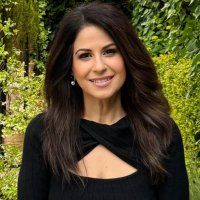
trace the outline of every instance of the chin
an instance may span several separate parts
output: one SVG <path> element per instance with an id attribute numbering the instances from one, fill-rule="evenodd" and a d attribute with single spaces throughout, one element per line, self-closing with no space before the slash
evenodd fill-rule
<path id="1" fill-rule="evenodd" d="M 119 94 L 118 90 L 117 92 L 107 92 L 103 93 L 105 92 L 100 92 L 99 94 L 95 94 L 91 95 L 92 97 L 96 99 L 103 100 L 109 99 L 118 95 Z"/>

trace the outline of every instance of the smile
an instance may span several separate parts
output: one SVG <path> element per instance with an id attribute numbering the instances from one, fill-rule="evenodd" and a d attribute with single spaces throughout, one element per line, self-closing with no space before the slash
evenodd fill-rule
<path id="1" fill-rule="evenodd" d="M 95 86 L 100 87 L 105 87 L 109 85 L 111 81 L 114 76 L 109 76 L 105 77 L 93 79 L 90 80 Z"/>

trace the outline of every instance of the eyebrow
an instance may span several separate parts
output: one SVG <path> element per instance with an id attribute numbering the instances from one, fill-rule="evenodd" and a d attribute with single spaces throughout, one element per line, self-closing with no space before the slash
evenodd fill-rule
<path id="1" fill-rule="evenodd" d="M 91 49 L 85 48 L 80 48 L 82 49 L 78 49 L 75 54 L 75 55 L 80 51 L 91 51 Z M 103 50 L 111 46 L 116 46 L 115 43 L 112 43 L 108 44 L 101 49 Z"/>

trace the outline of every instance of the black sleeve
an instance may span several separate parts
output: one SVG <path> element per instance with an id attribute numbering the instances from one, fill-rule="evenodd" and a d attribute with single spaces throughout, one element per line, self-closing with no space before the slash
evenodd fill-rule
<path id="1" fill-rule="evenodd" d="M 168 173 L 166 177 L 166 179 L 164 183 L 158 185 L 158 200 L 189 200 L 189 189 L 188 178 L 185 164 L 184 153 L 183 145 L 181 135 L 179 129 L 175 123 L 174 121 L 173 124 L 173 138 L 170 146 L 169 147 L 169 157 L 166 162 L 166 166 Z"/>
<path id="2" fill-rule="evenodd" d="M 44 162 L 42 154 L 41 136 L 42 128 L 42 119 L 41 114 L 39 114 L 33 119 L 31 121 L 27 126 L 25 135 L 22 160 L 18 180 L 18 200 L 44 200 L 48 199 L 49 181 L 49 171 Z"/>

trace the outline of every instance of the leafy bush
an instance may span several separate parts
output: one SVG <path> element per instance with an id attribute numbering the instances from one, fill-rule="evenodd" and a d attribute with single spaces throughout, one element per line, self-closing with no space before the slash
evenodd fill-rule
<path id="1" fill-rule="evenodd" d="M 0 200 L 1 198 L 4 200 L 13 200 L 17 199 L 17 179 L 19 171 L 19 167 L 21 160 L 21 153 L 22 155 L 21 149 L 17 148 L 13 146 L 6 145 L 2 145 L 3 148 L 5 153 L 4 156 L 1 156 L 0 163 Z"/>
<path id="2" fill-rule="evenodd" d="M 3 126 L 3 130 L 2 130 L 4 138 L 10 135 L 20 134 L 24 133 L 28 123 L 37 113 L 41 112 L 44 106 L 43 103 L 43 99 L 41 95 L 42 84 L 44 76 L 42 75 L 36 76 L 34 75 L 30 77 L 25 77 L 15 82 L 18 82 L 18 88 L 15 88 L 15 96 L 17 93 L 17 97 L 13 101 L 9 112 L 5 115 L 0 114 L 0 122 Z M 14 146 L 4 144 L 5 145 L 1 145 L 2 150 L 3 148 L 4 155 L 1 156 L 0 165 L 0 178 L 1 176 L 0 185 L 0 200 L 2 196 L 3 200 L 13 200 L 17 199 L 17 180 L 21 158 L 22 150 Z M 9 88 L 9 84 L 3 89 L 7 88 L 11 95 L 12 87 L 12 83 Z M 11 75 L 14 76 L 14 74 Z"/>
<path id="3" fill-rule="evenodd" d="M 6 105 L 6 115 L 0 113 L 0 124 L 3 128 L 2 131 L 4 139 L 16 134 L 23 134 L 29 121 L 45 107 L 42 96 L 42 85 L 44 76 L 42 73 L 44 70 L 44 65 L 42 61 L 46 59 L 47 54 L 46 50 L 49 31 L 45 29 L 44 24 L 42 21 L 43 15 L 45 14 L 46 0 L 41 0 L 39 3 L 33 2 L 38 6 L 34 14 L 38 20 L 34 21 L 30 16 L 31 23 L 38 23 L 33 27 L 37 27 L 37 32 L 33 33 L 30 29 L 23 32 L 29 32 L 33 36 L 37 36 L 37 41 L 30 40 L 28 41 L 37 43 L 38 52 L 32 52 L 32 49 L 29 49 L 31 54 L 30 57 L 31 61 L 35 64 L 35 69 L 39 71 L 41 75 L 36 75 L 34 71 L 27 74 L 30 76 L 25 76 L 25 65 L 22 59 L 22 51 L 16 48 L 15 49 L 16 42 L 16 38 L 22 38 L 22 31 L 18 29 L 21 22 L 18 17 L 15 21 L 16 16 L 12 15 L 13 11 L 20 7 L 22 1 L 3 0 L 5 1 L 0 1 L 0 32 L 1 36 L 0 43 L 0 86 L 6 96 L 6 102 L 0 102 L 2 105 Z M 0 159 L 0 199 L 7 200 L 13 200 L 17 199 L 17 179 L 19 171 L 19 167 L 21 160 L 21 156 L 22 152 L 21 149 L 11 145 L 5 144 L 0 146 L 1 150 Z M 18 12 L 21 16 L 25 13 Z M 32 6 L 33 1 L 30 2 Z"/>
<path id="4" fill-rule="evenodd" d="M 199 117 L 200 109 L 199 107 L 200 103 L 200 98 L 199 100 L 200 93 L 199 89 L 192 93 L 192 95 L 188 95 L 188 91 L 190 91 L 193 81 L 196 81 L 194 76 L 192 79 L 189 75 L 191 67 L 192 61 L 189 59 L 182 59 L 176 60 L 174 55 L 162 55 L 158 57 L 154 58 L 154 63 L 155 62 L 160 79 L 163 85 L 163 91 L 168 99 L 171 106 L 172 111 L 171 115 L 178 125 L 182 134 L 184 144 L 186 161 L 187 168 L 189 176 L 190 183 L 190 187 L 191 199 L 194 200 L 200 199 L 200 161 L 198 157 L 199 151 L 199 141 L 197 136 L 200 132 L 200 115 Z"/>
<path id="5" fill-rule="evenodd" d="M 42 111 L 44 106 L 43 99 L 41 94 L 42 84 L 44 76 L 42 75 L 36 76 L 34 75 L 30 77 L 23 77 L 19 83 L 17 88 L 15 88 L 15 96 L 17 93 L 17 97 L 13 100 L 10 111 L 5 115 L 0 114 L 0 122 L 3 126 L 3 137 L 7 137 L 7 136 L 21 133 L 22 134 L 24 133 L 28 123 L 36 114 Z M 4 200 L 8 200 L 12 199 L 13 200 L 17 199 L 16 195 L 17 193 L 17 180 L 21 158 L 22 151 L 18 148 L 10 145 L 5 144 L 0 146 L 3 150 L 4 154 L 1 158 L 0 163 L 0 178 L 1 176 L 0 185 L 0 200 L 2 195 Z M 13 88 L 8 86 L 7 88 L 8 92 L 11 92 Z M 15 81 L 18 82 L 19 80 Z M 11 75 L 14 76 L 14 74 Z"/>
<path id="6" fill-rule="evenodd" d="M 13 55 L 8 58 L 7 63 L 7 69 L 0 71 L 0 82 L 2 85 L 3 91 L 7 96 L 7 113 L 8 114 L 4 115 L 0 114 L 1 123 L 3 126 L 3 134 L 6 135 L 19 133 L 23 133 L 25 131 L 26 125 L 27 120 L 31 119 L 39 110 L 43 104 L 42 98 L 37 98 L 42 95 L 42 91 L 43 75 L 35 76 L 33 72 L 32 75 L 28 77 L 28 76 L 24 77 L 24 67 L 23 63 L 16 59 L 18 52 L 16 49 L 14 52 L 13 50 Z M 3 102 L 4 105 L 6 102 Z"/>
<path id="7" fill-rule="evenodd" d="M 200 45 L 199 41 L 200 13 L 200 7 L 198 1 L 190 0 L 170 0 L 166 1 L 154 0 L 153 2 L 150 0 L 130 0 L 133 4 L 132 21 L 136 27 L 145 43 L 151 50 L 154 55 L 158 55 L 159 53 L 178 52 L 182 57 L 186 55 L 191 58 L 200 54 L 199 49 Z"/>
<path id="8" fill-rule="evenodd" d="M 155 1 L 147 0 L 129 0 L 133 3 L 132 22 L 136 28 L 139 33 L 140 38 L 142 39 L 152 54 L 152 55 L 156 56 L 160 54 L 166 54 L 172 52 L 176 52 L 176 56 L 180 58 L 192 58 L 192 68 L 190 76 L 195 76 L 199 78 L 194 80 L 192 84 L 192 89 L 196 90 L 198 86 L 200 80 L 200 39 L 199 35 L 200 29 L 200 6 L 199 1 L 191 0 L 170 0 L 166 1 L 154 0 Z"/>
<path id="9" fill-rule="evenodd" d="M 22 134 L 24 133 L 28 123 L 33 117 L 43 109 L 44 105 L 42 94 L 42 90 L 44 75 L 35 75 L 33 71 L 29 76 L 24 77 L 24 63 L 18 60 L 18 56 L 20 52 L 14 48 L 12 53 L 7 59 L 7 68 L 0 71 L 0 83 L 2 86 L 3 91 L 7 96 L 7 102 L 3 102 L 3 104 L 7 103 L 7 110 L 6 115 L 0 114 L 0 125 L 3 125 L 2 134 L 3 132 L 3 138 L 13 135 L 18 134 Z M 17 199 L 17 180 L 21 158 L 22 150 L 14 146 L 5 144 L 0 146 L 4 153 L 0 158 L 0 199 L 7 200 L 13 200 Z"/>

